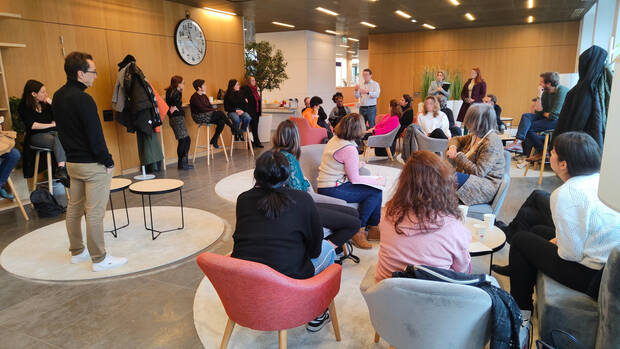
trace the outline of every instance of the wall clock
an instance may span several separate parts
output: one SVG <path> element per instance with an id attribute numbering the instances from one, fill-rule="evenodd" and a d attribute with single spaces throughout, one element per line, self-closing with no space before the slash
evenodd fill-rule
<path id="1" fill-rule="evenodd" d="M 175 44 L 177 52 L 181 59 L 186 63 L 190 65 L 197 65 L 203 60 L 206 54 L 206 40 L 203 31 L 197 22 L 191 19 L 187 18 L 180 21 L 177 25 L 175 31 Z"/>

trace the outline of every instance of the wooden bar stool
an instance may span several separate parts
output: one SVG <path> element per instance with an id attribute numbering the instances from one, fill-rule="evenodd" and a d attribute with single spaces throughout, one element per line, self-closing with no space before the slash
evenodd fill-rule
<path id="1" fill-rule="evenodd" d="M 199 123 L 197 129 L 195 143 L 195 147 L 193 156 L 192 163 L 195 164 L 195 160 L 197 153 L 198 148 L 204 149 L 205 147 L 207 150 L 207 165 L 210 165 L 210 159 L 214 159 L 214 150 L 212 145 L 210 142 L 211 138 L 210 133 L 210 126 L 215 124 L 207 123 Z M 199 145 L 200 128 L 204 126 L 206 128 L 207 134 L 207 146 Z M 223 138 L 221 132 L 219 137 L 227 163 L 229 162 L 228 156 L 225 147 Z M 232 149 L 232 143 L 231 146 Z M 231 153 L 232 156 L 232 150 Z"/>
<path id="2" fill-rule="evenodd" d="M 50 148 L 46 148 L 29 145 L 30 149 L 36 152 L 35 158 L 34 169 L 32 184 L 30 188 L 31 192 L 35 190 L 37 185 L 38 171 L 40 156 L 41 151 L 46 153 L 48 180 L 48 188 L 49 192 L 53 195 L 53 184 L 52 165 L 52 161 L 51 154 L 53 150 Z M 65 186 L 65 192 L 68 200 L 70 200 L 70 195 L 68 190 Z"/>
<path id="3" fill-rule="evenodd" d="M 17 191 L 15 188 L 10 176 L 8 177 L 7 184 L 8 186 L 14 196 L 14 199 L 17 203 L 22 215 L 26 221 L 29 221 L 29 217 L 26 212 L 20 199 Z"/>
<path id="4" fill-rule="evenodd" d="M 244 135 L 245 140 L 243 141 L 235 141 L 234 137 L 234 135 L 231 136 L 231 147 L 230 145 L 231 151 L 231 158 L 232 156 L 235 142 L 241 142 L 246 143 L 246 148 L 250 150 L 251 155 L 254 156 L 254 153 L 251 139 L 250 138 L 250 132 L 247 130 L 241 133 Z"/>
<path id="5" fill-rule="evenodd" d="M 528 172 L 531 163 L 537 164 L 540 163 L 540 172 L 539 176 L 538 185 L 541 185 L 546 161 L 547 159 L 547 152 L 550 138 L 554 130 L 547 130 L 538 134 L 541 135 L 544 133 L 545 138 L 544 139 L 542 156 L 541 160 L 533 162 L 534 161 L 528 161 L 525 169 L 524 176 L 526 176 Z M 533 146 L 529 156 L 529 158 L 533 156 L 535 152 L 535 148 Z"/>

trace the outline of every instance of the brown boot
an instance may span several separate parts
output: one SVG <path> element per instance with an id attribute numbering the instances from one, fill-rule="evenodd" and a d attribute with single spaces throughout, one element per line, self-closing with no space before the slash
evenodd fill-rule
<path id="1" fill-rule="evenodd" d="M 368 242 L 366 238 L 365 230 L 366 229 L 362 228 L 351 239 L 351 243 L 358 248 L 363 249 L 371 249 L 372 245 Z"/>
<path id="2" fill-rule="evenodd" d="M 370 226 L 368 232 L 368 240 L 371 241 L 379 241 L 380 239 L 380 231 L 378 227 L 379 226 Z"/>

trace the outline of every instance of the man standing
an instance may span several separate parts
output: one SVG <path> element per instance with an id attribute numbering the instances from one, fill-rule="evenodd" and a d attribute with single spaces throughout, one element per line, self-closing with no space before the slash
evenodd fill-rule
<path id="1" fill-rule="evenodd" d="M 101 271 L 121 266 L 127 262 L 126 258 L 113 257 L 105 252 L 103 221 L 108 200 L 111 180 L 113 174 L 114 162 L 107 148 L 95 102 L 91 96 L 84 92 L 86 88 L 91 87 L 97 75 L 94 61 L 90 53 L 72 52 L 65 59 L 64 69 L 67 76 L 67 82 L 54 95 L 53 110 L 60 140 L 65 150 L 67 158 L 67 170 L 71 179 L 71 196 L 66 215 L 66 226 L 69 238 L 72 265 L 91 259 L 93 272 Z M 81 225 L 81 217 L 85 214 L 86 218 L 87 236 L 87 250 L 84 246 Z"/>
<path id="2" fill-rule="evenodd" d="M 516 140 L 511 144 L 506 146 L 506 150 L 519 152 L 523 152 L 522 142 L 527 138 L 531 140 L 538 151 L 542 152 L 543 145 L 537 137 L 536 132 L 555 129 L 556 124 L 568 90 L 565 86 L 559 85 L 559 74 L 556 72 L 546 72 L 540 74 L 539 87 L 539 97 L 535 103 L 535 113 L 527 113 L 522 115 L 516 135 Z"/>
<path id="3" fill-rule="evenodd" d="M 378 83 L 371 79 L 372 73 L 370 69 L 367 68 L 363 70 L 362 75 L 364 82 L 362 86 L 356 84 L 355 91 L 355 98 L 360 99 L 360 113 L 368 124 L 368 128 L 372 128 L 375 126 L 376 108 L 377 99 L 380 94 L 380 87 Z"/>

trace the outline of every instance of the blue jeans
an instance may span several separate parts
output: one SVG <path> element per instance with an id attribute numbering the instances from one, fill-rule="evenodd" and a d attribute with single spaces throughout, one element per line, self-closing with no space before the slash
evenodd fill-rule
<path id="1" fill-rule="evenodd" d="M 323 240 L 322 243 L 321 254 L 316 258 L 310 260 L 314 266 L 315 272 L 314 276 L 318 274 L 335 262 L 335 258 L 336 254 L 335 253 L 334 247 L 328 240 Z"/>
<path id="2" fill-rule="evenodd" d="M 371 226 L 375 226 L 380 223 L 382 198 L 382 190 L 372 187 L 360 184 L 354 184 L 348 182 L 336 187 L 322 188 L 318 188 L 318 193 L 324 195 L 330 196 L 344 200 L 349 203 L 359 203 L 358 210 L 361 223 L 361 227 Z"/>
<path id="3" fill-rule="evenodd" d="M 467 181 L 470 176 L 471 175 L 459 172 L 456 172 L 458 187 L 459 189 Z"/>
<path id="4" fill-rule="evenodd" d="M 13 148 L 8 152 L 0 156 L 0 186 L 5 185 L 8 179 L 10 174 L 15 167 L 21 156 L 20 152 L 15 148 Z"/>
<path id="5" fill-rule="evenodd" d="M 243 132 L 247 131 L 247 128 L 251 120 L 251 116 L 246 112 L 245 112 L 240 116 L 235 112 L 229 112 L 228 115 L 229 117 L 233 122 L 234 127 L 236 131 L 240 131 Z M 240 122 L 241 124 L 241 129 L 240 126 Z"/>
<path id="6" fill-rule="evenodd" d="M 372 128 L 375 126 L 376 110 L 376 105 L 372 106 L 361 106 L 359 110 L 361 114 L 368 123 L 368 128 Z"/>
<path id="7" fill-rule="evenodd" d="M 523 141 L 528 137 L 532 135 L 536 135 L 537 132 L 554 129 L 557 123 L 557 119 L 555 120 L 551 120 L 542 116 L 536 114 L 528 113 L 523 114 L 515 137 L 520 140 Z"/>

